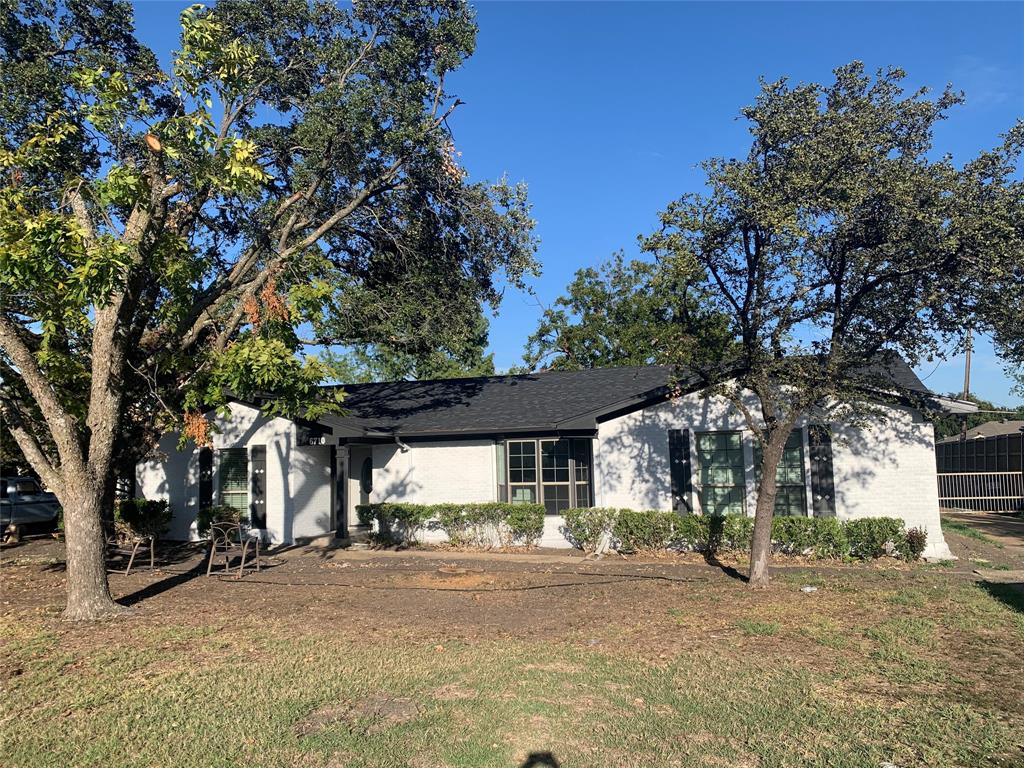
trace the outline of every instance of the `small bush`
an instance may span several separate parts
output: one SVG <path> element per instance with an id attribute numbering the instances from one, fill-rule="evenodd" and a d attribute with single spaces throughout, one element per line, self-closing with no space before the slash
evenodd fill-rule
<path id="1" fill-rule="evenodd" d="M 610 536 L 618 516 L 619 510 L 612 508 L 599 508 L 593 507 L 568 509 L 563 512 L 566 533 L 573 544 L 584 551 L 592 552 L 596 550 L 606 536 Z"/>
<path id="2" fill-rule="evenodd" d="M 373 506 L 360 504 L 356 506 L 356 515 L 359 525 L 364 526 L 368 526 L 372 525 L 374 518 Z"/>
<path id="3" fill-rule="evenodd" d="M 675 524 L 674 544 L 682 549 L 699 550 L 709 549 L 709 539 L 711 538 L 712 518 L 706 516 L 692 515 L 684 515 L 678 517 Z M 716 517 L 716 521 L 721 519 Z"/>
<path id="4" fill-rule="evenodd" d="M 816 539 L 818 518 L 787 516 L 772 518 L 772 540 L 778 544 L 782 550 L 788 553 L 803 553 L 813 549 Z"/>
<path id="5" fill-rule="evenodd" d="M 834 518 L 813 518 L 815 522 L 815 534 L 812 546 L 816 557 L 823 558 L 841 558 L 846 557 L 849 551 L 849 543 L 844 524 Z"/>
<path id="6" fill-rule="evenodd" d="M 883 517 L 858 519 L 845 522 L 844 527 L 849 546 L 849 555 L 858 559 L 872 559 L 881 557 L 888 553 L 888 547 L 893 546 L 897 547 L 904 541 L 905 535 L 902 521 L 894 518 Z"/>
<path id="7" fill-rule="evenodd" d="M 128 526 L 133 533 L 144 536 L 160 536 L 168 530 L 172 517 L 172 510 L 166 500 L 149 500 L 141 498 L 120 499 L 115 506 L 115 522 L 120 522 Z"/>
<path id="8" fill-rule="evenodd" d="M 726 515 L 721 518 L 721 532 L 717 539 L 717 546 L 726 549 L 736 549 L 745 550 L 750 548 L 752 541 L 754 522 L 754 518 L 744 515 Z"/>
<path id="9" fill-rule="evenodd" d="M 247 516 L 240 514 L 238 510 L 233 507 L 226 505 L 215 505 L 199 511 L 196 521 L 198 533 L 203 536 L 209 535 L 211 525 L 215 522 L 220 523 L 238 523 L 249 520 Z"/>
<path id="10" fill-rule="evenodd" d="M 376 535 L 383 541 L 389 543 L 403 543 L 417 540 L 419 535 L 431 517 L 432 506 L 404 503 L 377 503 L 379 504 L 361 505 L 363 512 L 357 506 L 357 515 L 361 521 L 367 519 L 376 521 L 377 525 Z"/>
<path id="11" fill-rule="evenodd" d="M 510 544 L 521 543 L 527 546 L 534 546 L 540 539 L 543 532 L 545 515 L 545 508 L 539 504 L 515 504 L 510 506 L 504 518 L 504 522 L 508 529 L 511 539 Z"/>
<path id="12" fill-rule="evenodd" d="M 926 546 L 927 540 L 927 532 L 918 526 L 907 530 L 905 535 L 904 550 L 904 555 L 908 561 L 913 561 L 919 560 Z"/>

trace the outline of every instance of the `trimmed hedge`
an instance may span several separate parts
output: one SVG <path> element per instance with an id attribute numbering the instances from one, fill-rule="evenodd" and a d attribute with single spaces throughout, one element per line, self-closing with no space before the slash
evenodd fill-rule
<path id="1" fill-rule="evenodd" d="M 543 532 L 545 510 L 542 504 L 483 503 L 426 505 L 406 503 L 381 503 L 357 506 L 357 516 L 362 525 L 376 523 L 377 536 L 390 543 L 405 543 L 417 541 L 424 530 L 437 527 L 445 532 L 452 543 L 480 546 L 534 546 Z"/>
<path id="2" fill-rule="evenodd" d="M 168 531 L 172 518 L 172 510 L 166 500 L 150 500 L 142 498 L 128 498 L 117 501 L 115 505 L 115 520 L 126 524 L 133 532 L 142 535 L 160 536 Z"/>
<path id="3" fill-rule="evenodd" d="M 566 536 L 578 547 L 587 551 L 596 551 L 604 537 L 618 543 L 619 551 L 628 551 L 672 548 L 710 552 L 750 549 L 754 523 L 753 517 L 737 515 L 725 516 L 678 515 L 671 512 L 599 508 L 567 510 L 564 516 Z M 792 554 L 804 554 L 822 558 L 843 558 L 872 559 L 891 553 L 909 559 L 917 559 L 924 548 L 926 535 L 921 529 L 905 530 L 903 522 L 894 518 L 868 518 L 841 522 L 833 518 L 778 517 L 772 520 L 772 540 L 778 550 Z"/>

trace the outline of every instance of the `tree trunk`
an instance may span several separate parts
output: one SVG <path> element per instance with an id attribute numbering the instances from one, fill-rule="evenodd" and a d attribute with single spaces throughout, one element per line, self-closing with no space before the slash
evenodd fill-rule
<path id="1" fill-rule="evenodd" d="M 67 620 L 92 620 L 108 618 L 127 610 L 113 601 L 108 586 L 105 557 L 105 538 L 102 522 L 102 511 L 105 483 L 94 483 L 89 477 L 77 477 L 65 472 L 65 492 L 60 500 L 64 510 L 67 580 L 67 603 L 63 616 Z"/>
<path id="2" fill-rule="evenodd" d="M 763 447 L 761 466 L 761 478 L 757 493 L 754 528 L 752 538 L 748 585 L 753 588 L 766 588 L 769 583 L 769 567 L 771 556 L 771 533 L 777 487 L 776 478 L 777 469 L 782 457 L 789 434 L 789 429 L 776 429 L 769 436 Z"/>

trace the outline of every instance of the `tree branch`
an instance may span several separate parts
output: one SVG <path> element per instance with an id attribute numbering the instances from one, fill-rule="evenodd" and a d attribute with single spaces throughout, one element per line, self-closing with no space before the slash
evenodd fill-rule
<path id="1" fill-rule="evenodd" d="M 0 315 L 0 346 L 8 356 L 20 373 L 24 382 L 38 405 L 58 451 L 61 464 L 80 470 L 84 467 L 83 458 L 73 418 L 63 407 L 45 375 L 39 367 L 35 357 L 21 338 L 16 326 L 9 318 Z"/>

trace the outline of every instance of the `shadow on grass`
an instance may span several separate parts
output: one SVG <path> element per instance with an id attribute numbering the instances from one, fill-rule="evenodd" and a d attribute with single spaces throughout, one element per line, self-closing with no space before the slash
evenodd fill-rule
<path id="1" fill-rule="evenodd" d="M 1024 613 L 1024 583 L 989 582 L 985 581 L 978 585 L 991 596 L 1017 612 Z"/>
<path id="2" fill-rule="evenodd" d="M 164 593 L 191 581 L 198 577 L 206 578 L 209 559 L 207 555 L 196 562 L 187 570 L 174 572 L 168 577 L 154 582 L 121 597 L 118 602 L 123 605 L 130 607 Z M 243 579 L 254 573 L 252 560 L 247 561 L 245 573 L 239 577 L 240 556 L 234 554 L 229 560 L 229 567 L 225 570 L 223 557 L 216 558 L 209 578 L 230 579 L 239 578 Z M 269 559 L 268 553 L 261 553 L 260 571 L 272 570 L 275 566 Z"/>
<path id="3" fill-rule="evenodd" d="M 199 562 L 190 569 L 152 583 L 140 589 L 121 597 L 118 602 L 127 607 L 133 606 L 145 600 L 152 598 L 206 574 L 206 560 Z"/>
<path id="4" fill-rule="evenodd" d="M 725 564 L 719 560 L 716 553 L 712 551 L 705 550 L 702 554 L 706 563 L 711 566 L 716 567 L 729 577 L 745 583 L 749 581 L 748 576 L 737 569 L 733 566 Z"/>
<path id="5" fill-rule="evenodd" d="M 520 768 L 560 768 L 560 764 L 551 752 L 536 752 L 528 755 L 527 759 L 521 764 Z"/>

